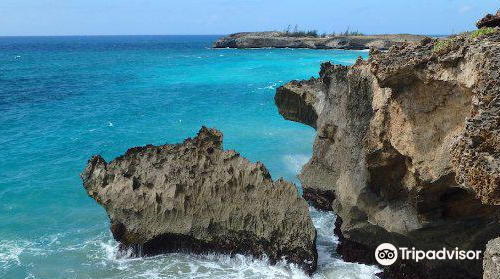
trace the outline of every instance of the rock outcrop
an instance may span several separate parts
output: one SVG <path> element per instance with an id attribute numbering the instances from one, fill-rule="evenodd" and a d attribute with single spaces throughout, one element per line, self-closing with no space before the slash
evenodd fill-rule
<path id="1" fill-rule="evenodd" d="M 219 131 L 203 127 L 194 139 L 187 139 L 181 144 L 155 146 L 151 145 L 129 149 L 125 154 L 108 163 L 98 155 L 91 158 L 81 176 L 87 193 L 106 209 L 111 221 L 111 232 L 123 248 L 131 248 L 136 254 L 147 255 L 177 251 L 237 253 L 251 254 L 256 257 L 266 255 L 273 264 L 283 259 L 300 266 L 310 274 L 316 269 L 317 257 L 315 242 L 316 232 L 311 220 L 306 202 L 299 196 L 296 186 L 281 179 L 273 182 L 267 169 L 260 162 L 253 164 L 234 151 L 224 151 L 222 147 L 222 135 Z"/>
<path id="2" fill-rule="evenodd" d="M 500 8 L 495 15 L 489 14 L 488 14 L 483 18 L 479 20 L 476 24 L 476 25 L 478 28 L 489 27 L 500 27 Z"/>
<path id="3" fill-rule="evenodd" d="M 310 80 L 300 81 L 293 81 L 277 88 L 276 94 L 274 98 L 280 113 L 285 119 L 305 124 L 315 128 L 317 119 L 323 108 L 325 98 L 324 93 L 326 89 L 323 82 L 320 80 L 312 77 Z"/>
<path id="4" fill-rule="evenodd" d="M 483 279 L 500 279 L 500 238 L 496 238 L 488 242 L 485 252 L 484 257 L 483 265 L 484 269 Z"/>
<path id="5" fill-rule="evenodd" d="M 212 48 L 299 48 L 322 49 L 368 49 L 374 47 L 380 49 L 385 50 L 394 45 L 400 45 L 406 42 L 415 42 L 421 40 L 424 36 L 404 34 L 386 35 L 366 35 L 344 36 L 310 37 L 292 37 L 283 32 L 243 32 L 229 35 L 220 39 L 213 44 Z"/>
<path id="6" fill-rule="evenodd" d="M 466 34 L 442 41 L 425 38 L 422 42 L 392 47 L 388 52 L 371 51 L 368 61 L 358 60 L 355 65 L 348 67 L 324 63 L 318 82 L 324 83 L 324 106 L 316 121 L 317 130 L 312 159 L 303 167 L 300 177 L 305 192 L 335 194 L 332 209 L 339 215 L 342 235 L 341 253 L 347 260 L 374 263 L 373 252 L 379 244 L 387 242 L 400 247 L 415 247 L 422 250 L 456 249 L 483 250 L 487 241 L 500 235 L 499 215 L 500 187 L 499 171 L 500 167 L 500 31 L 483 36 L 473 36 Z M 480 278 L 482 273 L 481 261 L 444 261 L 400 262 L 384 269 L 386 278 Z"/>

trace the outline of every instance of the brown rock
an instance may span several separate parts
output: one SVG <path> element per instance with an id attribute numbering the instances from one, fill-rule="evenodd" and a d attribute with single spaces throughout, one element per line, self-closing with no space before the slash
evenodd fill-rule
<path id="1" fill-rule="evenodd" d="M 276 94 L 274 99 L 281 115 L 286 119 L 302 123 L 310 126 L 316 129 L 316 121 L 324 105 L 324 90 L 325 90 L 323 82 L 319 79 L 311 78 L 310 80 L 302 81 L 293 81 L 277 88 Z"/>
<path id="2" fill-rule="evenodd" d="M 479 29 L 485 27 L 500 27 L 500 8 L 495 15 L 489 14 L 488 14 L 483 18 L 479 20 L 476 24 L 476 25 Z"/>
<path id="3" fill-rule="evenodd" d="M 301 267 L 310 274 L 316 269 L 317 255 L 315 243 L 316 233 L 311 220 L 306 202 L 299 196 L 296 186 L 281 179 L 273 181 L 267 169 L 260 162 L 253 164 L 234 151 L 223 151 L 222 146 L 222 135 L 219 131 L 203 127 L 194 139 L 187 139 L 181 144 L 132 148 L 123 155 L 108 163 L 99 156 L 92 157 L 81 175 L 85 188 L 89 195 L 105 208 L 111 220 L 111 230 L 116 240 L 121 243 L 122 248 L 132 248 L 136 254 L 147 255 L 185 250 L 200 253 L 215 251 L 229 254 L 242 253 L 260 257 L 266 253 L 272 263 L 284 259 Z"/>
<path id="4" fill-rule="evenodd" d="M 387 242 L 400 247 L 416 247 L 423 250 L 438 250 L 444 247 L 451 249 L 482 250 L 488 240 L 500 235 L 498 219 L 500 158 L 500 75 L 500 34 L 494 33 L 476 39 L 463 35 L 448 40 L 445 48 L 436 51 L 436 40 L 426 39 L 419 43 L 394 46 L 387 52 L 372 52 L 368 61 L 359 61 L 353 66 L 323 65 L 325 75 L 322 80 L 326 89 L 323 109 L 317 120 L 317 131 L 312 158 L 301 171 L 300 178 L 305 190 L 335 192 L 333 208 L 343 221 L 341 228 L 343 236 L 342 253 L 348 261 L 367 261 L 361 250 L 370 255 L 379 244 Z M 391 278 L 481 278 L 482 266 L 480 261 L 424 261 L 417 264 L 413 262 L 401 262 L 385 270 L 385 277 Z"/>
<path id="5" fill-rule="evenodd" d="M 500 238 L 496 238 L 488 242 L 484 255 L 484 259 L 483 264 L 484 270 L 483 279 L 500 279 Z"/>

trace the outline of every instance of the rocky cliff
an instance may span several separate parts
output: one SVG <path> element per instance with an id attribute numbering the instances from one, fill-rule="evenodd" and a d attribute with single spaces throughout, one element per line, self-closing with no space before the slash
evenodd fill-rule
<path id="1" fill-rule="evenodd" d="M 414 247 L 424 250 L 452 249 L 483 250 L 487 241 L 500 235 L 500 227 L 498 223 L 500 152 L 500 31 L 495 29 L 470 33 L 439 41 L 427 38 L 418 43 L 395 46 L 385 53 L 373 50 L 368 61 L 358 60 L 355 65 L 348 67 L 326 63 L 322 67 L 320 78 L 313 80 L 312 88 L 323 88 L 320 95 L 317 90 L 287 94 L 294 100 L 306 95 L 302 102 L 293 101 L 303 108 L 292 109 L 281 95 L 276 103 L 286 118 L 292 118 L 286 113 L 310 111 L 310 103 L 304 100 L 317 98 L 323 105 L 313 126 L 309 113 L 295 113 L 293 119 L 317 128 L 312 159 L 303 167 L 300 177 L 307 198 L 314 204 L 329 205 L 338 214 L 342 242 L 339 250 L 346 260 L 374 263 L 374 249 L 381 243 L 388 242 L 401 247 Z M 417 264 L 413 262 L 400 262 L 384 269 L 386 278 L 480 278 L 482 273 L 481 261 L 424 261 Z M 284 87 L 291 89 L 301 82 L 295 82 Z"/>
<path id="2" fill-rule="evenodd" d="M 224 151 L 222 147 L 222 134 L 214 129 L 202 128 L 194 139 L 188 139 L 181 144 L 132 148 L 123 155 L 108 163 L 98 155 L 91 158 L 81 176 L 87 193 L 106 209 L 111 221 L 111 232 L 123 248 L 130 248 L 137 254 L 147 255 L 184 250 L 200 253 L 213 251 L 227 253 L 244 253 L 260 257 L 266 254 L 272 263 L 285 259 L 300 266 L 310 274 L 316 269 L 317 255 L 315 243 L 316 233 L 309 215 L 307 203 L 298 194 L 296 186 L 281 179 L 273 181 L 267 169 L 260 163 L 253 164 L 234 151 Z"/>
<path id="3" fill-rule="evenodd" d="M 367 49 L 374 47 L 385 50 L 394 45 L 399 45 L 405 42 L 415 42 L 421 40 L 424 36 L 416 35 L 401 34 L 389 35 L 367 35 L 345 36 L 315 37 L 292 37 L 283 32 L 244 32 L 229 35 L 220 39 L 213 44 L 213 48 L 300 48 L 323 49 Z"/>
<path id="4" fill-rule="evenodd" d="M 274 98 L 280 113 L 285 119 L 305 124 L 315 128 L 318 116 L 321 112 L 324 106 L 326 88 L 321 80 L 312 77 L 310 80 L 300 81 L 293 81 L 279 87 Z"/>

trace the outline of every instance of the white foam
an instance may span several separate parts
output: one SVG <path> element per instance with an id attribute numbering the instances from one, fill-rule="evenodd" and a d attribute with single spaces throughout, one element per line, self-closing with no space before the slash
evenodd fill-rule
<path id="1" fill-rule="evenodd" d="M 310 156 L 303 154 L 288 154 L 290 155 L 285 155 L 283 158 L 284 163 L 288 170 L 294 173 L 294 174 L 298 174 L 302 168 L 302 166 L 308 162 L 310 158 Z"/>
<path id="2" fill-rule="evenodd" d="M 311 207 L 310 211 L 313 222 L 317 230 L 318 269 L 313 278 L 322 279 L 376 279 L 376 273 L 381 272 L 377 267 L 360 264 L 344 262 L 335 251 L 338 244 L 338 238 L 334 235 L 335 217 L 334 212 L 321 212 Z"/>
<path id="3" fill-rule="evenodd" d="M 256 259 L 250 256 L 240 255 L 230 256 L 213 253 L 202 255 L 179 253 L 167 254 L 153 257 L 137 258 L 131 258 L 129 253 L 118 253 L 118 245 L 112 238 L 110 234 L 103 234 L 80 245 L 73 247 L 86 253 L 91 253 L 89 265 L 95 268 L 101 268 L 107 270 L 116 270 L 116 278 L 153 279 L 168 278 L 196 278 L 219 279 L 232 278 L 236 279 L 253 278 L 281 278 L 304 279 L 309 278 L 302 269 L 293 264 L 281 262 L 275 265 L 270 265 L 267 259 Z M 352 263 L 345 263 L 335 253 L 338 238 L 333 234 L 335 218 L 335 214 L 322 212 L 310 208 L 311 215 L 318 233 L 317 244 L 319 258 L 317 271 L 312 278 L 317 279 L 376 279 L 375 274 L 380 271 L 374 267 Z"/>
<path id="4" fill-rule="evenodd" d="M 26 244 L 24 242 L 4 241 L 0 241 L 0 267 L 4 269 L 6 269 L 13 265 L 21 265 L 21 261 L 20 261 L 19 257 L 22 253 L 24 251 L 25 247 Z"/>

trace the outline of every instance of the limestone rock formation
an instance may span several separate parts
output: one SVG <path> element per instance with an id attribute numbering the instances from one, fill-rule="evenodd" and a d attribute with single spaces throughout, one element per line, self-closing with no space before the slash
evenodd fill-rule
<path id="1" fill-rule="evenodd" d="M 478 28 L 489 27 L 500 27 L 500 8 L 495 15 L 489 14 L 488 14 L 483 18 L 479 20 L 476 24 L 476 25 Z"/>
<path id="2" fill-rule="evenodd" d="M 300 81 L 293 81 L 277 88 L 275 98 L 275 102 L 279 110 L 279 113 L 286 119 L 302 123 L 310 126 L 316 129 L 316 121 L 324 106 L 324 94 L 325 88 L 323 83 L 320 79 L 312 78 L 310 80 Z"/>
<path id="3" fill-rule="evenodd" d="M 483 265 L 484 269 L 483 279 L 500 279 L 500 238 L 496 238 L 488 242 L 485 252 L 484 257 Z"/>
<path id="4" fill-rule="evenodd" d="M 242 32 L 229 35 L 220 39 L 213 44 L 212 48 L 300 48 L 323 49 L 367 49 L 374 47 L 379 49 L 386 50 L 395 45 L 399 45 L 405 42 L 415 42 L 420 40 L 424 37 L 420 35 L 399 34 L 389 35 L 367 35 L 345 36 L 313 37 L 292 37 L 283 32 L 270 31 L 272 32 Z"/>
<path id="5" fill-rule="evenodd" d="M 386 242 L 402 247 L 416 247 L 423 250 L 437 250 L 446 247 L 450 249 L 483 250 L 487 241 L 500 235 L 499 215 L 500 159 L 500 32 L 495 32 L 484 36 L 476 37 L 465 34 L 441 42 L 427 38 L 418 43 L 392 47 L 387 53 L 372 51 L 367 61 L 358 60 L 355 65 L 349 67 L 327 64 L 323 65 L 321 81 L 325 85 L 324 106 L 316 121 L 317 130 L 312 159 L 303 167 L 300 177 L 304 191 L 335 193 L 332 207 L 342 221 L 342 254 L 350 261 L 373 262 L 372 253 L 379 244 Z M 481 278 L 482 266 L 479 261 L 424 261 L 417 264 L 408 261 L 385 268 L 385 277 L 392 278 Z"/>
<path id="6" fill-rule="evenodd" d="M 234 151 L 224 151 L 222 147 L 222 135 L 219 131 L 203 127 L 194 139 L 187 139 L 181 144 L 137 147 L 130 149 L 123 155 L 108 163 L 98 155 L 91 158 L 81 176 L 87 193 L 106 209 L 111 221 L 111 230 L 115 239 L 121 243 L 122 248 L 132 248 L 135 253 L 146 255 L 185 250 L 200 253 L 208 252 L 243 253 L 259 257 L 266 254 L 272 263 L 284 259 L 301 267 L 310 274 L 316 269 L 317 257 L 315 242 L 316 232 L 311 220 L 306 202 L 301 198 L 295 186 L 281 179 L 273 182 L 269 173 L 263 164 L 250 162 Z"/>

